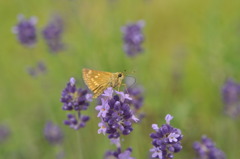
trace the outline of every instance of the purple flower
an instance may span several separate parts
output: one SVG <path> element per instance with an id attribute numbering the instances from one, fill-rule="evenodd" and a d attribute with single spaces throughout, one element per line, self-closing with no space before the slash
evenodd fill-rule
<path id="1" fill-rule="evenodd" d="M 89 116 L 85 116 L 81 115 L 81 111 L 83 110 L 87 110 L 90 101 L 91 103 L 92 99 L 92 94 L 88 94 L 88 90 L 86 89 L 80 89 L 82 88 L 77 89 L 75 84 L 76 80 L 74 78 L 70 78 L 69 82 L 68 82 L 66 87 L 62 92 L 61 103 L 62 101 L 63 105 L 62 109 L 66 111 L 68 111 L 75 110 L 77 113 L 77 118 L 76 116 L 72 114 L 68 114 L 68 120 L 66 120 L 65 119 L 64 124 L 69 126 L 69 127 L 74 129 L 77 130 L 80 128 L 81 128 L 85 127 L 86 123 L 90 118 Z"/>
<path id="2" fill-rule="evenodd" d="M 132 57 L 137 55 L 137 54 L 142 52 L 143 50 L 141 44 L 143 43 L 144 39 L 143 32 L 142 34 L 142 29 L 145 25 L 145 22 L 143 21 L 139 21 L 136 23 L 132 23 L 125 26 L 121 28 L 122 33 L 123 31 L 124 46 L 124 50 L 127 54 L 127 55 Z"/>
<path id="3" fill-rule="evenodd" d="M 65 119 L 64 124 L 69 126 L 71 128 L 75 130 L 77 130 L 86 126 L 86 122 L 89 121 L 90 117 L 89 116 L 85 116 L 81 115 L 77 117 L 76 116 L 72 114 L 68 114 L 68 116 L 67 114 L 68 120 L 66 120 Z"/>
<path id="4" fill-rule="evenodd" d="M 63 103 L 63 110 L 73 110 L 73 109 L 77 111 L 86 110 L 90 104 L 88 103 L 92 101 L 91 99 L 91 95 L 89 94 L 88 93 L 87 89 L 80 89 L 82 88 L 77 89 L 75 83 L 75 79 L 73 78 L 71 78 L 69 82 L 68 82 L 66 87 L 62 92 L 61 102 Z"/>
<path id="5" fill-rule="evenodd" d="M 128 101 L 131 103 L 129 104 L 133 106 L 133 109 L 132 110 L 134 115 L 137 116 L 138 120 L 141 121 L 142 119 L 143 117 L 144 119 L 144 113 L 139 113 L 139 111 L 142 106 L 144 101 L 143 94 L 143 90 L 142 88 L 138 86 L 139 87 L 131 87 L 126 90 L 125 89 L 125 93 L 128 93 L 132 100 Z"/>
<path id="6" fill-rule="evenodd" d="M 27 70 L 28 74 L 32 76 L 33 77 L 37 77 L 38 75 L 45 74 L 47 71 L 46 65 L 41 61 L 38 62 L 36 67 L 28 67 Z"/>
<path id="7" fill-rule="evenodd" d="M 160 147 L 156 147 L 154 146 L 151 150 L 150 148 L 150 152 L 152 152 L 152 156 L 153 158 L 157 158 L 162 159 L 163 158 L 162 155 L 162 149 L 161 151 Z"/>
<path id="8" fill-rule="evenodd" d="M 16 26 L 12 28 L 12 32 L 17 35 L 17 37 L 20 43 L 24 45 L 29 47 L 33 47 L 35 44 L 37 40 L 36 28 L 37 18 L 35 17 L 31 17 L 29 20 L 25 19 L 23 15 L 18 15 L 18 21 L 19 21 L 17 25 Z"/>
<path id="9" fill-rule="evenodd" d="M 28 67 L 26 70 L 28 74 L 32 77 L 36 77 L 38 74 L 36 69 L 32 67 Z"/>
<path id="10" fill-rule="evenodd" d="M 44 134 L 46 139 L 47 139 L 49 143 L 54 145 L 59 144 L 61 144 L 63 139 L 63 133 L 60 128 L 56 125 L 55 125 L 51 122 L 47 122 L 49 123 L 46 123 L 44 130 Z"/>
<path id="11" fill-rule="evenodd" d="M 169 114 L 165 117 L 167 124 L 164 124 L 159 128 L 157 124 L 152 124 L 152 128 L 156 131 L 155 133 L 151 133 L 150 136 L 153 140 L 152 143 L 154 148 L 150 149 L 150 152 L 152 152 L 152 158 L 166 159 L 170 159 L 174 158 L 174 157 L 173 153 L 177 153 L 178 152 L 182 149 L 181 142 L 183 135 L 182 135 L 180 130 L 171 126 L 170 123 L 170 121 L 173 117 Z"/>
<path id="12" fill-rule="evenodd" d="M 121 148 L 119 148 L 115 151 L 107 151 L 105 154 L 105 155 L 104 159 L 134 159 L 134 158 L 130 156 L 132 152 L 132 149 L 131 148 L 127 148 L 123 153 L 121 150 Z"/>
<path id="13" fill-rule="evenodd" d="M 129 102 L 131 99 L 128 94 L 124 94 L 123 92 L 119 92 L 115 91 L 115 95 L 113 94 L 113 90 L 110 86 L 109 88 L 105 90 L 103 95 L 101 97 L 100 95 L 101 101 L 101 105 L 96 106 L 96 110 L 100 111 L 99 112 L 98 115 L 101 119 L 99 132 L 103 132 L 108 134 L 109 139 L 116 138 L 114 139 L 119 138 L 120 134 L 127 135 L 133 130 L 132 126 L 132 122 L 137 120 L 137 118 L 133 116 L 132 112 L 129 105 Z M 105 130 L 101 129 L 102 125 L 104 125 Z"/>
<path id="14" fill-rule="evenodd" d="M 131 151 L 129 150 L 127 150 L 123 152 L 118 155 L 118 159 L 135 159 L 129 155 L 131 155 Z"/>
<path id="15" fill-rule="evenodd" d="M 58 16 L 54 16 L 47 26 L 43 29 L 42 33 L 44 38 L 45 39 L 48 46 L 51 52 L 55 53 L 60 51 L 64 49 L 64 46 L 62 42 L 63 24 L 63 23 L 62 19 Z"/>
<path id="16" fill-rule="evenodd" d="M 207 136 L 202 136 L 202 138 L 201 142 L 194 142 L 193 147 L 196 153 L 197 158 L 195 159 L 224 159 L 226 158 L 224 153 L 219 149 L 215 147 L 215 145 L 212 140 L 206 137 Z"/>
<path id="17" fill-rule="evenodd" d="M 226 114 L 234 118 L 236 118 L 240 113 L 240 84 L 234 82 L 233 80 L 229 79 L 225 82 L 225 83 L 222 89 L 222 96 L 224 104 L 225 104 L 224 109 Z"/>
<path id="18" fill-rule="evenodd" d="M 2 143 L 7 140 L 10 135 L 10 130 L 8 126 L 6 125 L 0 125 L 0 143 Z"/>
<path id="19" fill-rule="evenodd" d="M 117 148 L 120 148 L 121 147 L 120 138 L 114 139 L 116 138 L 112 138 L 111 140 L 110 138 L 111 143 L 116 145 Z"/>
<path id="20" fill-rule="evenodd" d="M 170 124 L 170 122 L 173 118 L 174 117 L 169 114 L 167 114 L 165 118 L 167 124 Z"/>
<path id="21" fill-rule="evenodd" d="M 95 106 L 97 107 L 95 108 L 98 112 L 99 111 L 97 118 L 98 117 L 106 117 L 106 115 L 110 107 L 109 106 L 107 100 L 106 100 L 102 98 L 101 100 L 102 104 L 102 105 Z"/>
<path id="22" fill-rule="evenodd" d="M 121 100 L 119 101 L 124 102 L 126 99 L 131 101 L 132 99 L 129 94 L 126 94 L 123 92 L 114 91 L 119 95 L 120 99 Z"/>
<path id="23" fill-rule="evenodd" d="M 143 96 L 143 89 L 139 87 L 132 87 L 128 88 L 126 91 L 125 89 L 125 93 L 129 93 L 130 97 L 132 98 L 131 103 L 136 108 L 134 109 L 138 110 L 142 107 L 144 99 Z"/>
<path id="24" fill-rule="evenodd" d="M 114 89 L 113 91 L 112 87 L 108 87 L 104 92 L 102 95 L 102 96 L 107 98 L 110 99 L 113 97 Z"/>
<path id="25" fill-rule="evenodd" d="M 106 126 L 104 122 L 101 122 L 97 125 L 101 128 L 98 129 L 98 134 L 102 134 L 101 133 L 105 135 L 106 131 Z"/>
<path id="26" fill-rule="evenodd" d="M 37 69 L 39 73 L 46 73 L 47 69 L 45 63 L 41 61 L 40 60 L 37 64 Z"/>

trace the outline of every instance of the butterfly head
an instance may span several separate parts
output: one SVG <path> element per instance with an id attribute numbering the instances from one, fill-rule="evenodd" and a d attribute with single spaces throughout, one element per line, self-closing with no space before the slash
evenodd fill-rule
<path id="1" fill-rule="evenodd" d="M 115 82 L 114 86 L 116 86 L 121 85 L 122 81 L 124 78 L 124 73 L 122 72 L 116 72 L 115 74 L 114 72 L 114 78 L 115 80 L 114 84 Z"/>

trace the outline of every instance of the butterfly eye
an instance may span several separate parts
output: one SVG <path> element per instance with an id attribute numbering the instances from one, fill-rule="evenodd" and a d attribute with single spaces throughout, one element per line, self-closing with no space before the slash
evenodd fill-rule
<path id="1" fill-rule="evenodd" d="M 122 74 L 118 74 L 118 77 L 122 77 Z"/>

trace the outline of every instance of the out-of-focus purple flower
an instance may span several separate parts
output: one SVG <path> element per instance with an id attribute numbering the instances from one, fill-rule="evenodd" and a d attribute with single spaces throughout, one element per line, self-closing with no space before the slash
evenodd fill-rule
<path id="1" fill-rule="evenodd" d="M 100 132 L 110 134 L 108 135 L 109 139 L 115 138 L 115 139 L 119 138 L 120 134 L 127 135 L 133 130 L 132 126 L 132 122 L 137 120 L 134 117 L 130 108 L 129 102 L 131 99 L 129 95 L 122 93 L 124 92 L 119 92 L 115 91 L 115 95 L 113 90 L 110 86 L 109 88 L 105 90 L 103 95 L 101 97 L 100 95 L 101 101 L 101 105 L 96 106 L 96 110 L 98 110 L 100 114 L 97 116 L 101 118 L 101 125 L 99 131 Z M 104 125 L 104 129 L 103 130 L 102 125 Z"/>
<path id="2" fill-rule="evenodd" d="M 139 86 L 135 87 L 129 87 L 126 91 L 125 89 L 125 93 L 126 93 L 130 94 L 128 95 L 133 99 L 129 101 L 133 107 L 133 109 L 132 110 L 134 115 L 141 121 L 144 117 L 144 113 L 139 113 L 140 108 L 143 106 L 144 99 L 143 94 L 143 89 Z"/>
<path id="3" fill-rule="evenodd" d="M 111 143 L 116 145 L 117 148 L 120 148 L 121 147 L 120 138 L 115 139 L 115 138 L 111 139 L 110 138 Z"/>
<path id="4" fill-rule="evenodd" d="M 142 21 L 135 22 L 137 23 L 133 23 L 127 24 L 128 25 L 122 27 L 121 30 L 123 32 L 124 46 L 124 50 L 127 54 L 128 56 L 132 57 L 137 55 L 137 54 L 142 52 L 143 50 L 142 46 L 141 46 L 144 40 L 144 35 L 143 37 L 142 29 L 145 25 L 145 22 L 141 20 Z"/>
<path id="5" fill-rule="evenodd" d="M 127 148 L 123 153 L 121 150 L 121 148 L 119 148 L 115 151 L 107 151 L 105 154 L 104 159 L 133 159 L 135 158 L 131 157 L 132 150 L 131 148 Z"/>
<path id="6" fill-rule="evenodd" d="M 63 24 L 63 20 L 58 16 L 54 16 L 47 26 L 43 29 L 42 33 L 44 38 L 45 39 L 48 46 L 51 52 L 55 53 L 60 51 L 64 49 L 64 46 L 62 42 Z"/>
<path id="7" fill-rule="evenodd" d="M 29 47 L 33 47 L 36 43 L 37 39 L 36 28 L 37 18 L 35 17 L 31 17 L 29 20 L 25 19 L 23 15 L 18 15 L 18 21 L 19 21 L 17 25 L 16 26 L 12 28 L 12 32 L 17 35 L 17 37 L 20 43 L 24 45 Z"/>
<path id="8" fill-rule="evenodd" d="M 224 104 L 225 105 L 224 108 L 226 114 L 234 118 L 235 118 L 240 115 L 240 84 L 237 83 L 230 79 L 228 79 L 225 83 L 222 89 L 222 96 Z"/>
<path id="9" fill-rule="evenodd" d="M 91 103 L 92 99 L 92 94 L 88 94 L 88 90 L 86 89 L 80 89 L 82 88 L 77 89 L 75 84 L 76 80 L 72 77 L 67 84 L 67 85 L 62 92 L 61 103 L 62 101 L 63 105 L 62 109 L 66 111 L 68 111 L 75 110 L 77 113 L 77 118 L 76 116 L 72 114 L 68 114 L 68 120 L 66 120 L 65 119 L 64 124 L 69 126 L 69 127 L 74 129 L 77 130 L 80 128 L 81 128 L 85 127 L 86 123 L 90 118 L 89 116 L 83 116 L 81 113 L 82 110 L 87 110 L 90 101 Z"/>
<path id="10" fill-rule="evenodd" d="M 127 150 L 123 152 L 118 155 L 118 159 L 135 159 L 129 155 L 131 155 L 131 151 L 129 150 Z"/>
<path id="11" fill-rule="evenodd" d="M 46 73 L 47 69 L 45 63 L 41 61 L 40 60 L 37 64 L 37 68 L 38 72 L 42 73 Z"/>
<path id="12" fill-rule="evenodd" d="M 33 77 L 37 77 L 38 75 L 45 74 L 47 71 L 46 64 L 45 66 L 44 62 L 40 61 L 38 62 L 36 67 L 28 67 L 27 70 L 28 74 L 32 76 Z"/>
<path id="13" fill-rule="evenodd" d="M 139 87 L 131 87 L 129 88 L 124 92 L 129 93 L 130 97 L 132 98 L 131 102 L 135 108 L 137 110 L 138 110 L 142 107 L 144 99 L 143 94 L 143 89 Z"/>
<path id="14" fill-rule="evenodd" d="M 7 140 L 10 134 L 10 130 L 8 126 L 4 125 L 0 125 L 0 143 L 2 143 Z"/>
<path id="15" fill-rule="evenodd" d="M 202 136 L 202 138 L 201 142 L 194 142 L 193 147 L 196 153 L 197 158 L 195 159 L 224 159 L 226 158 L 224 152 L 223 152 L 219 149 L 215 147 L 215 143 L 213 143 L 213 141 L 205 136 Z"/>
<path id="16" fill-rule="evenodd" d="M 26 70 L 29 75 L 33 77 L 35 77 L 39 74 L 38 73 L 36 69 L 32 67 L 28 67 Z"/>
<path id="17" fill-rule="evenodd" d="M 182 148 L 181 142 L 183 135 L 182 135 L 180 130 L 171 126 L 170 123 L 170 121 L 173 117 L 169 114 L 165 117 L 167 124 L 164 124 L 159 128 L 157 124 L 152 124 L 152 128 L 156 131 L 155 133 L 151 133 L 150 136 L 153 140 L 152 143 L 154 148 L 150 149 L 150 152 L 152 152 L 152 158 L 166 159 L 170 159 L 174 158 L 174 155 L 172 154 L 179 152 Z"/>
<path id="18" fill-rule="evenodd" d="M 63 133 L 61 129 L 56 125 L 55 125 L 51 122 L 47 122 L 44 129 L 44 133 L 45 137 L 49 143 L 54 145 L 59 144 L 61 144 L 63 139 Z"/>

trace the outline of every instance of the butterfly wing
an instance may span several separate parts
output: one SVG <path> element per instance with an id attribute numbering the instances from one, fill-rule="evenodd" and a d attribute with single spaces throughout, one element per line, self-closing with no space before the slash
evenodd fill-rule
<path id="1" fill-rule="evenodd" d="M 83 75 L 83 78 L 85 83 L 92 92 L 93 90 L 94 95 L 93 97 L 95 98 L 102 94 L 104 90 L 108 87 L 110 82 L 112 73 L 108 72 L 98 71 L 84 68 L 82 71 Z"/>

